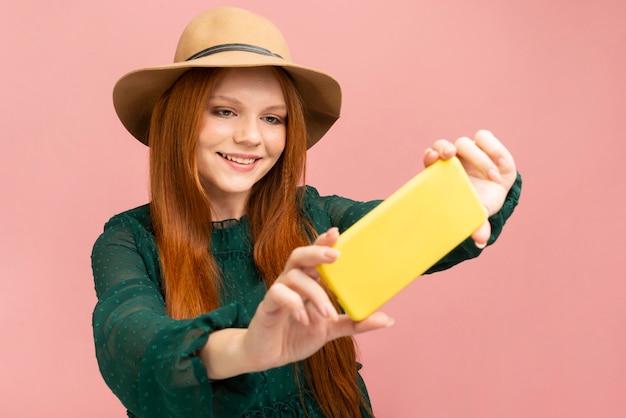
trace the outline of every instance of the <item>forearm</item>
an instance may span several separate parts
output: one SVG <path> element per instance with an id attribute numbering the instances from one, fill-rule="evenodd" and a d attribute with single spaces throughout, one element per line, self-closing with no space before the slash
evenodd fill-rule
<path id="1" fill-rule="evenodd" d="M 237 328 L 228 328 L 212 332 L 206 343 L 198 353 L 199 356 L 206 369 L 208 377 L 212 380 L 220 380 L 247 373 L 259 371 L 258 362 L 249 356 L 244 349 L 244 339 L 247 329 Z"/>

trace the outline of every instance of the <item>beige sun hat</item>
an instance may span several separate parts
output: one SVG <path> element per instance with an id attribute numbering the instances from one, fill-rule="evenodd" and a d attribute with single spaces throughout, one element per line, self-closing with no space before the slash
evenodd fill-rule
<path id="1" fill-rule="evenodd" d="M 242 9 L 230 7 L 220 7 L 204 12 L 192 20 L 184 30 L 179 40 L 173 63 L 136 70 L 124 75 L 116 84 L 113 91 L 114 107 L 122 123 L 131 134 L 144 144 L 148 144 L 148 133 L 153 107 L 160 96 L 188 69 L 200 67 L 242 67 L 275 66 L 281 67 L 290 74 L 304 102 L 307 127 L 307 148 L 313 146 L 328 130 L 340 116 L 341 100 L 340 84 L 330 75 L 314 69 L 293 63 L 286 41 L 276 26 L 266 18 Z"/>

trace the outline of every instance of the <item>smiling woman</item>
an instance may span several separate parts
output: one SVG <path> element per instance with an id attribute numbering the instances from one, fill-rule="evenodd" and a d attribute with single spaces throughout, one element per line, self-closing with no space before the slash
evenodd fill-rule
<path id="1" fill-rule="evenodd" d="M 135 137 L 150 146 L 151 203 L 113 216 L 93 247 L 92 263 L 98 302 L 93 314 L 94 337 L 100 370 L 104 379 L 133 417 L 263 417 L 268 416 L 373 417 L 368 394 L 359 372 L 353 335 L 391 326 L 393 320 L 380 311 L 357 323 L 343 313 L 335 298 L 319 280 L 316 265 L 334 262 L 340 255 L 332 248 L 340 234 L 380 202 L 359 202 L 339 196 L 322 196 L 312 187 L 303 184 L 307 149 L 319 140 L 339 116 L 341 97 L 338 83 L 328 74 L 292 63 L 284 38 L 269 20 L 237 8 L 218 8 L 201 14 L 183 31 L 173 64 L 134 71 L 121 78 L 114 90 L 115 107 L 122 122 Z M 516 205 L 522 185 L 511 154 L 490 132 L 480 131 L 472 140 L 438 141 L 424 153 L 424 164 L 458 156 L 491 218 L 482 227 L 429 271 L 438 271 L 478 255 L 487 243 L 493 243 Z"/>
<path id="2" fill-rule="evenodd" d="M 279 71 L 266 67 L 256 67 L 241 69 L 226 69 L 217 73 L 218 80 L 209 98 L 198 137 L 196 160 L 203 187 L 212 205 L 211 209 L 213 219 L 239 218 L 244 214 L 246 202 L 253 185 L 266 175 L 280 157 L 285 146 L 286 134 L 287 109 L 278 77 Z M 227 199 L 227 205 L 218 206 L 223 199 Z"/>

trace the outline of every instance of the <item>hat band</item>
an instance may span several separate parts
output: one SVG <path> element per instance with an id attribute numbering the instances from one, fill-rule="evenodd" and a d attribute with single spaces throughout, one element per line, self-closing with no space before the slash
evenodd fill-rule
<path id="1" fill-rule="evenodd" d="M 284 58 L 264 48 L 248 44 L 236 43 L 232 43 L 230 44 L 223 44 L 210 47 L 199 52 L 186 59 L 188 61 L 200 58 L 217 53 L 223 52 L 236 51 L 240 51 L 256 53 L 258 54 L 280 58 Z"/>

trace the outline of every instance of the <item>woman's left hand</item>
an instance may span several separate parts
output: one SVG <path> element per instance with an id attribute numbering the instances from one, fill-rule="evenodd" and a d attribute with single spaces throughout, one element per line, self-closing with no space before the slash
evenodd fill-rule
<path id="1" fill-rule="evenodd" d="M 439 159 L 448 159 L 457 155 L 469 177 L 474 188 L 490 216 L 498 212 L 501 208 L 510 189 L 515 181 L 517 173 L 513 157 L 503 144 L 490 131 L 482 130 L 475 135 L 473 140 L 467 137 L 458 138 L 454 143 L 444 139 L 438 140 L 424 152 L 424 166 L 429 166 Z M 483 248 L 488 242 L 491 232 L 490 224 L 487 220 L 479 229 L 472 234 L 472 238 L 478 247 Z"/>

